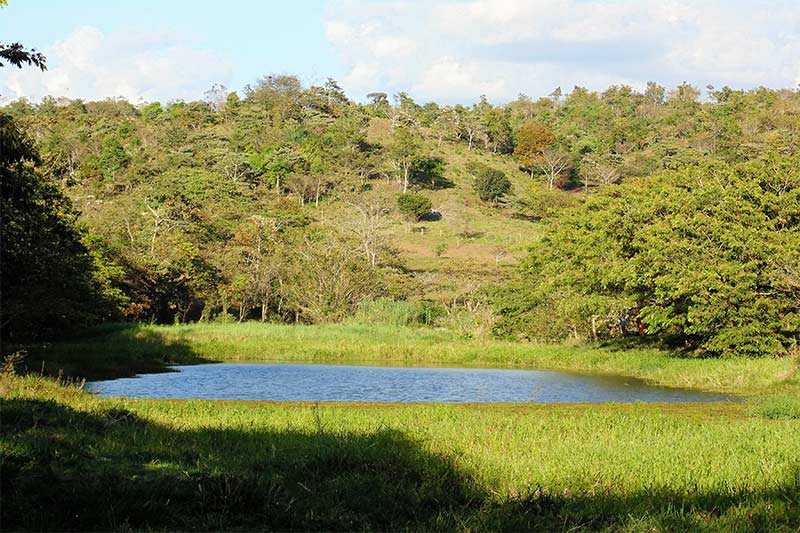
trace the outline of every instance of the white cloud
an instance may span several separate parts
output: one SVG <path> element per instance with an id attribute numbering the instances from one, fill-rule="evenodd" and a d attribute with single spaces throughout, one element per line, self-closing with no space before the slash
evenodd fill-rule
<path id="1" fill-rule="evenodd" d="M 227 59 L 216 52 L 188 47 L 180 43 L 176 37 L 164 34 L 140 32 L 123 32 L 106 35 L 93 26 L 84 26 L 76 29 L 62 40 L 56 42 L 44 51 L 48 61 L 48 70 L 44 72 L 32 68 L 18 69 L 4 68 L 0 80 L 0 93 L 5 100 L 24 96 L 35 101 L 46 95 L 79 98 L 90 100 L 121 96 L 132 102 L 179 99 L 198 99 L 213 83 L 226 83 L 231 77 L 231 66 Z"/>
<path id="2" fill-rule="evenodd" d="M 649 79 L 672 86 L 685 80 L 703 86 L 710 84 L 747 88 L 755 86 L 794 87 L 800 70 L 800 2 L 793 0 L 611 0 L 465 0 L 386 2 L 358 2 L 354 0 L 331 1 L 325 21 L 327 38 L 350 70 L 342 82 L 345 89 L 357 95 L 376 90 L 387 92 L 410 90 L 415 99 L 457 102 L 475 101 L 481 93 L 496 101 L 509 100 L 521 92 L 536 96 L 547 94 L 557 85 L 569 90 L 576 84 L 599 90 L 620 82 L 642 88 Z"/>

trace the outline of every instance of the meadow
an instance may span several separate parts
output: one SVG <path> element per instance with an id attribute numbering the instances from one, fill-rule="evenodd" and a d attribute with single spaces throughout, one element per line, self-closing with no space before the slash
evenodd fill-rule
<path id="1" fill-rule="evenodd" d="M 3 529 L 44 530 L 434 530 L 795 531 L 800 525 L 800 407 L 796 359 L 698 359 L 642 347 L 541 345 L 460 336 L 452 331 L 427 327 L 351 324 L 304 326 L 248 324 L 107 325 L 60 343 L 29 346 L 26 359 L 7 360 L 0 383 L 2 418 L 0 441 Z M 164 370 L 167 364 L 219 361 L 284 361 L 547 368 L 624 374 L 660 384 L 741 393 L 746 402 L 707 404 L 373 404 L 167 400 L 100 399 L 82 390 L 82 379 Z"/>
<path id="2" fill-rule="evenodd" d="M 218 530 L 436 530 L 795 531 L 800 525 L 800 405 L 779 418 L 750 404 L 461 405 L 331 404 L 98 399 L 70 384 L 34 375 L 16 376 L 6 368 L 2 382 L 2 527 L 11 530 Z"/>

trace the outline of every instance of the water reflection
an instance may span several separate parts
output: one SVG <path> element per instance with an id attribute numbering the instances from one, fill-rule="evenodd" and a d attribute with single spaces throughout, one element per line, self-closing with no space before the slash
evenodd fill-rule
<path id="1" fill-rule="evenodd" d="M 729 401 L 734 398 L 725 395 L 653 386 L 632 378 L 578 374 L 554 371 L 464 368 L 385 367 L 305 364 L 258 364 L 225 363 L 173 367 L 177 372 L 150 374 L 138 377 L 88 383 L 86 389 L 107 396 L 124 396 L 140 398 L 174 398 L 248 400 L 382 402 L 679 402 Z"/>

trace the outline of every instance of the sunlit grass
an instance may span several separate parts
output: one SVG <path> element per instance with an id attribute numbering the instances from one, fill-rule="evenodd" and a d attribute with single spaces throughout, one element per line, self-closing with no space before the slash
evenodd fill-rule
<path id="1" fill-rule="evenodd" d="M 700 359 L 680 356 L 656 349 L 613 349 L 608 347 L 552 345 L 500 341 L 488 338 L 466 339 L 449 330 L 420 327 L 351 324 L 302 326 L 250 322 L 239 324 L 196 324 L 169 326 L 143 325 L 113 325 L 95 330 L 81 337 L 49 346 L 31 348 L 29 366 L 55 373 L 62 368 L 66 375 L 86 377 L 106 377 L 160 369 L 167 363 L 187 364 L 208 361 L 235 361 L 357 363 L 393 365 L 441 365 L 557 369 L 618 374 L 646 379 L 661 385 L 694 388 L 741 394 L 762 394 L 768 392 L 799 390 L 797 358 L 771 359 L 736 358 L 720 359 Z"/>
<path id="2" fill-rule="evenodd" d="M 746 404 L 442 405 L 329 404 L 101 399 L 44 378 L 27 376 L 3 379 L 2 477 L 16 489 L 4 494 L 3 523 L 11 529 L 262 529 L 569 530 L 573 529 L 793 531 L 800 526 L 800 420 L 770 420 L 752 412 Z"/>

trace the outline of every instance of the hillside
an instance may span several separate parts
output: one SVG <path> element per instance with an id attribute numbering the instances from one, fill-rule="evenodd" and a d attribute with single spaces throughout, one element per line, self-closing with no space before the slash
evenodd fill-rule
<path id="1" fill-rule="evenodd" d="M 54 332 L 108 320 L 171 322 L 251 320 L 312 323 L 347 321 L 392 301 L 415 311 L 422 323 L 455 326 L 467 334 L 490 333 L 537 340 L 583 340 L 652 334 L 673 345 L 708 353 L 783 354 L 797 346 L 798 273 L 798 174 L 800 93 L 784 90 L 713 90 L 705 102 L 696 88 L 684 83 L 670 91 L 652 83 L 641 93 L 623 85 L 598 94 L 576 87 L 570 94 L 532 100 L 525 97 L 498 107 L 482 99 L 471 107 L 416 103 L 403 92 L 392 103 L 380 92 L 366 105 L 351 101 L 334 81 L 306 88 L 293 76 L 267 76 L 241 95 L 211 90 L 206 101 L 133 104 L 120 99 L 95 102 L 47 98 L 35 106 L 23 100 L 8 104 L 3 110 L 33 144 L 21 161 L 70 199 L 61 214 L 76 222 L 85 260 L 95 264 L 86 280 L 104 303 L 80 304 L 66 298 L 46 323 Z M 37 309 L 23 291 L 4 295 L 7 307 L 21 310 L 8 324 L 22 335 L 36 331 Z M 27 285 L 44 284 L 59 258 L 44 263 Z M 26 247 L 32 256 L 51 257 L 53 246 L 43 240 L 40 249 Z M 29 220 L 27 240 L 36 242 L 36 224 Z"/>

